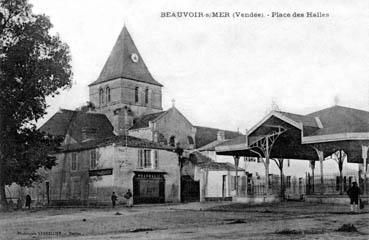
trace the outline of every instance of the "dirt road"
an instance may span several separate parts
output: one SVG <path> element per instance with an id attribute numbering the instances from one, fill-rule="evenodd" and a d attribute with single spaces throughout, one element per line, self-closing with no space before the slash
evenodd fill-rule
<path id="1" fill-rule="evenodd" d="M 0 231 L 1 239 L 121 239 L 369 239 L 369 215 L 368 211 L 357 214 L 350 214 L 345 206 L 309 204 L 297 202 L 287 202 L 278 204 L 251 206 L 228 203 L 208 203 L 204 204 L 196 203 L 176 205 L 144 205 L 128 209 L 124 208 L 110 209 L 83 209 L 79 208 L 67 209 L 52 209 L 33 211 L 23 211 L 0 214 Z M 353 224 L 358 230 L 354 232 L 346 232 L 336 231 L 344 224 Z"/>

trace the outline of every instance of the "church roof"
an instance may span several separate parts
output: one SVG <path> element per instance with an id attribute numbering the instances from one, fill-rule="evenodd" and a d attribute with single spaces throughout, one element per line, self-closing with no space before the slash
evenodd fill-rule
<path id="1" fill-rule="evenodd" d="M 142 115 L 142 116 L 135 119 L 134 118 L 134 123 L 132 127 L 128 130 L 131 130 L 143 128 L 149 127 L 149 123 L 151 120 L 151 122 L 153 121 L 163 114 L 164 114 L 168 111 L 162 111 L 160 112 L 149 114 Z"/>
<path id="2" fill-rule="evenodd" d="M 237 137 L 241 135 L 240 133 L 232 131 L 222 130 L 214 128 L 205 127 L 199 126 L 195 126 L 196 128 L 196 134 L 195 138 L 196 148 L 199 148 L 204 146 L 208 144 L 217 140 L 217 135 L 219 131 L 224 131 L 225 133 L 225 139 L 232 139 Z"/>
<path id="3" fill-rule="evenodd" d="M 103 114 L 91 113 L 80 111 L 76 111 L 70 110 L 62 109 L 53 115 L 46 123 L 41 126 L 39 130 L 54 136 L 62 136 L 64 137 L 68 134 L 74 139 L 78 142 L 82 141 L 82 128 L 92 128 L 97 130 L 96 135 L 97 138 L 104 138 L 114 136 L 113 132 L 113 128 L 110 122 L 107 117 Z"/>
<path id="4" fill-rule="evenodd" d="M 126 26 L 124 26 L 109 56 L 97 80 L 90 84 L 89 86 L 95 85 L 101 83 L 114 79 L 119 78 L 125 78 L 160 86 L 163 86 L 153 78 L 144 62 L 127 29 Z"/>

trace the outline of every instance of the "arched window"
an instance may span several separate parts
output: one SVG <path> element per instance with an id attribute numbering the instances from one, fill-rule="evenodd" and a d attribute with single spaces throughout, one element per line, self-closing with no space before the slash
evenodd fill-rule
<path id="1" fill-rule="evenodd" d="M 175 147 L 175 136 L 171 136 L 169 141 L 169 145 L 173 147 Z"/>
<path id="2" fill-rule="evenodd" d="M 137 86 L 135 89 L 135 103 L 138 103 L 139 101 L 139 89 Z"/>
<path id="3" fill-rule="evenodd" d="M 99 104 L 102 105 L 104 104 L 104 91 L 101 87 L 99 90 Z"/>
<path id="4" fill-rule="evenodd" d="M 188 138 L 188 141 L 190 145 L 194 144 L 194 141 L 192 137 L 190 136 L 186 137 Z"/>
<path id="5" fill-rule="evenodd" d="M 109 103 L 111 102 L 110 88 L 108 87 L 106 87 L 106 102 Z"/>
<path id="6" fill-rule="evenodd" d="M 149 102 L 149 90 L 147 87 L 145 90 L 145 104 L 148 104 Z"/>

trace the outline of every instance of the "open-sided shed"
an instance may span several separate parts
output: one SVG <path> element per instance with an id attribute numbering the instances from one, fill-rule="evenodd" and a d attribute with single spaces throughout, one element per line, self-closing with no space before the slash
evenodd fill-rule
<path id="1" fill-rule="evenodd" d="M 315 161 L 320 161 L 321 185 L 324 186 L 323 173 L 323 160 L 327 157 L 338 151 L 344 151 L 347 155 L 348 162 L 361 164 L 364 175 L 364 188 L 366 188 L 367 164 L 367 157 L 369 142 L 369 112 L 351 108 L 339 106 L 332 107 L 305 115 L 296 114 L 278 111 L 272 111 L 258 123 L 249 130 L 246 135 L 227 141 L 216 147 L 217 154 L 235 156 L 235 160 L 240 156 L 260 157 L 265 159 L 264 163 L 267 176 L 269 172 L 269 165 L 270 159 L 294 159 L 309 160 L 313 169 L 315 166 Z M 268 187 L 268 180 L 265 185 Z M 322 187 L 322 194 L 324 190 Z"/>

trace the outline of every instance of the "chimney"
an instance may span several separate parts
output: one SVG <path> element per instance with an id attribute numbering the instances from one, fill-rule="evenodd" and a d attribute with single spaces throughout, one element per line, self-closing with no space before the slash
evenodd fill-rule
<path id="1" fill-rule="evenodd" d="M 221 130 L 219 130 L 217 134 L 217 140 L 222 141 L 226 140 L 225 139 L 225 131 Z"/>
<path id="2" fill-rule="evenodd" d="M 97 129 L 95 128 L 87 127 L 83 127 L 82 130 L 82 142 L 89 141 L 87 140 L 92 140 L 96 139 L 97 135 Z"/>

